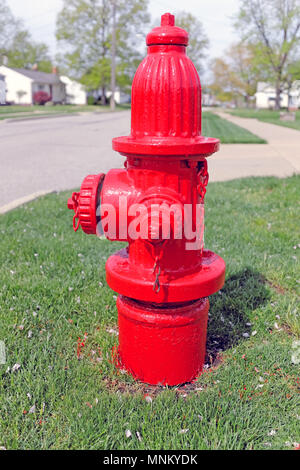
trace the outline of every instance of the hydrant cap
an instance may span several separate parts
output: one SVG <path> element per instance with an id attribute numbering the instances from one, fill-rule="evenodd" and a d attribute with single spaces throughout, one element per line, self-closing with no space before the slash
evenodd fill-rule
<path id="1" fill-rule="evenodd" d="M 183 29 L 175 26 L 175 16 L 169 13 L 167 13 L 161 16 L 161 26 L 153 29 L 147 36 L 146 42 L 148 46 L 153 45 L 165 45 L 170 44 L 188 46 L 188 33 Z"/>

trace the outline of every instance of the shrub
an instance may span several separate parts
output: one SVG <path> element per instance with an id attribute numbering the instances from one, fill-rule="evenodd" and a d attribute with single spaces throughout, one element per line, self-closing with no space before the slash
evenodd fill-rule
<path id="1" fill-rule="evenodd" d="M 47 93 L 43 91 L 39 91 L 35 93 L 33 97 L 34 104 L 40 105 L 44 105 L 48 102 L 51 101 L 51 96 Z"/>

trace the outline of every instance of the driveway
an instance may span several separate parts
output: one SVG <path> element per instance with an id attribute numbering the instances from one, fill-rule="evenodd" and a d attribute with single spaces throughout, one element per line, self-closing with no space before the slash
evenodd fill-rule
<path id="1" fill-rule="evenodd" d="M 0 121 L 0 214 L 43 193 L 55 190 L 64 190 L 79 187 L 86 174 L 105 172 L 114 167 L 123 166 L 124 157 L 113 151 L 111 147 L 112 137 L 128 134 L 130 129 L 130 110 L 121 112 L 97 114 L 88 113 L 77 116 L 70 116 L 13 122 Z M 260 122 L 252 119 L 245 119 L 233 117 L 226 114 L 224 117 L 248 129 L 269 141 L 269 145 L 222 145 L 220 152 L 209 158 L 210 181 L 223 181 L 246 176 L 273 176 L 284 177 L 300 171 L 300 132 L 298 131 Z"/>

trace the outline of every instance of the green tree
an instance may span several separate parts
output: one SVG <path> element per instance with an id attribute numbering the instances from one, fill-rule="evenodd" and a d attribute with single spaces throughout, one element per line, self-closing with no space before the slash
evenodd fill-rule
<path id="1" fill-rule="evenodd" d="M 224 102 L 228 102 L 233 101 L 237 102 L 238 97 L 240 93 L 241 82 L 237 78 L 227 61 L 222 58 L 216 58 L 211 62 L 212 82 L 209 86 L 210 89 L 219 101 Z"/>
<path id="2" fill-rule="evenodd" d="M 288 108 L 290 107 L 291 95 L 291 91 L 293 87 L 297 84 L 298 89 L 299 89 L 300 83 L 300 60 L 294 60 L 296 61 L 290 63 L 287 69 L 287 78 L 286 83 L 287 87 L 288 99 Z"/>
<path id="3" fill-rule="evenodd" d="M 255 48 L 252 44 L 249 44 L 242 42 L 231 45 L 231 46 L 226 53 L 226 57 L 231 70 L 232 79 L 235 83 L 237 93 L 244 99 L 244 104 L 248 107 L 251 99 L 254 95 L 256 93 L 258 81 L 266 80 L 267 76 L 264 69 L 261 64 L 257 63 L 256 59 Z"/>
<path id="4" fill-rule="evenodd" d="M 209 45 L 209 41 L 204 31 L 203 25 L 199 19 L 192 14 L 184 11 L 177 13 L 176 16 L 176 25 L 186 30 L 189 34 L 189 45 L 187 49 L 187 54 L 193 62 L 199 73 L 202 71 L 202 62 L 206 54 L 206 51 Z"/>
<path id="5" fill-rule="evenodd" d="M 297 80 L 300 80 L 300 59 L 299 59 L 289 64 L 288 69 L 288 75 L 291 82 L 292 83 Z"/>
<path id="6" fill-rule="evenodd" d="M 37 43 L 32 40 L 29 32 L 24 29 L 22 21 L 14 17 L 5 0 L 0 0 L 0 56 L 7 56 L 7 65 L 11 67 L 22 68 L 31 68 L 34 64 L 38 65 L 39 70 L 50 72 L 52 67 L 47 45 L 42 43 Z"/>
<path id="7" fill-rule="evenodd" d="M 218 58 L 213 61 L 211 69 L 213 74 L 210 88 L 216 95 L 220 101 L 226 101 L 229 97 L 229 101 L 233 101 L 237 104 L 243 104 L 248 108 L 255 93 L 256 93 L 258 81 L 266 79 L 265 71 L 256 63 L 255 56 L 255 50 L 253 46 L 242 42 L 231 45 L 222 58 Z"/>
<path id="8" fill-rule="evenodd" d="M 276 91 L 276 108 L 280 109 L 280 95 L 286 83 L 289 64 L 294 59 L 294 55 L 297 51 L 300 41 L 300 0 L 240 0 L 240 10 L 237 18 L 236 25 L 241 32 L 243 39 L 253 46 L 255 50 L 255 59 L 256 63 L 264 67 L 268 73 L 269 81 L 274 84 Z"/>
<path id="9" fill-rule="evenodd" d="M 15 19 L 5 0 L 0 0 L 0 55 L 2 56 L 6 54 L 10 46 L 13 37 L 14 37 L 16 30 L 20 30 L 20 21 Z"/>
<path id="10" fill-rule="evenodd" d="M 30 34 L 26 31 L 21 30 L 15 34 L 11 44 L 10 48 L 7 52 L 8 62 L 8 66 L 12 67 L 21 68 L 32 68 L 36 63 L 38 70 L 50 73 L 52 70 L 52 64 L 51 59 L 49 55 L 49 49 L 47 45 L 42 43 L 35 43 L 31 38 Z"/>
<path id="11" fill-rule="evenodd" d="M 105 96 L 106 89 L 110 86 L 111 66 L 112 3 L 108 0 L 64 0 L 64 6 L 57 19 L 56 35 L 58 42 L 66 49 L 66 53 L 59 57 L 61 64 L 69 74 L 79 79 L 91 90 L 102 89 L 102 97 Z M 123 89 L 129 89 L 137 63 L 141 58 L 138 48 L 138 34 L 143 26 L 149 22 L 149 15 L 147 11 L 147 0 L 119 0 L 117 4 L 116 25 L 116 52 L 117 84 Z"/>

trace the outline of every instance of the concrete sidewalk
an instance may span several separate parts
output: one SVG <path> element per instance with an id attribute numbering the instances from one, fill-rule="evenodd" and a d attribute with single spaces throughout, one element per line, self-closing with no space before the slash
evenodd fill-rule
<path id="1" fill-rule="evenodd" d="M 221 145 L 220 151 L 215 155 L 209 158 L 209 168 L 211 176 L 211 181 L 223 181 L 235 178 L 251 176 L 269 176 L 286 177 L 296 173 L 300 173 L 300 131 L 280 126 L 262 122 L 255 119 L 249 119 L 237 117 L 223 112 L 215 111 L 219 116 L 237 125 L 246 129 L 260 137 L 267 140 L 268 144 L 246 144 L 248 145 L 233 144 Z"/>

